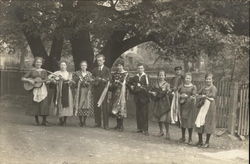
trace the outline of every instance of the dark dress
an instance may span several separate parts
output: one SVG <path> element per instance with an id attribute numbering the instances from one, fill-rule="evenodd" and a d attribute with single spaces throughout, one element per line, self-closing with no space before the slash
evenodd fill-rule
<path id="1" fill-rule="evenodd" d="M 188 86 L 182 85 L 178 90 L 180 95 L 184 93 L 185 94 L 189 95 L 188 96 L 187 98 L 181 98 L 181 96 L 179 100 L 180 108 L 181 126 L 181 127 L 186 128 L 193 128 L 195 124 L 196 108 L 195 103 L 195 99 L 193 99 L 189 96 L 193 96 L 196 95 L 197 91 L 197 89 L 195 85 L 192 85 Z"/>
<path id="2" fill-rule="evenodd" d="M 128 78 L 129 80 L 128 73 L 129 72 L 125 72 L 119 73 L 120 72 L 116 72 L 112 74 L 111 80 L 111 84 L 110 89 L 112 93 L 111 104 L 112 102 L 112 113 L 118 117 L 119 118 L 126 118 L 127 116 L 127 111 L 126 100 L 127 91 L 126 86 Z"/>
<path id="3" fill-rule="evenodd" d="M 29 100 L 28 107 L 26 113 L 27 115 L 36 116 L 45 116 L 49 115 L 48 99 L 47 97 L 40 102 L 37 102 L 33 101 L 33 90 L 31 90 L 29 94 Z M 47 77 L 47 72 L 44 70 L 40 71 L 37 71 L 34 69 L 26 73 L 23 77 L 26 78 L 35 78 L 39 77 L 43 80 L 45 80 L 49 77 Z"/>
<path id="4" fill-rule="evenodd" d="M 174 91 L 178 91 L 177 90 L 182 84 L 183 86 L 184 80 L 184 76 L 182 75 L 178 75 L 174 76 L 171 80 L 170 85 L 171 85 L 171 89 Z"/>
<path id="5" fill-rule="evenodd" d="M 158 81 L 152 86 L 152 91 L 155 92 L 156 92 L 156 96 L 152 96 L 152 100 L 154 101 L 153 106 L 153 120 L 159 122 L 164 122 L 171 123 L 170 112 L 170 101 L 169 99 L 170 85 L 165 81 L 161 86 Z"/>
<path id="6" fill-rule="evenodd" d="M 215 132 L 216 126 L 216 105 L 215 100 L 217 93 L 217 89 L 213 84 L 211 87 L 207 88 L 206 87 L 202 88 L 199 92 L 199 95 L 205 95 L 210 98 L 213 98 L 214 100 L 215 101 L 210 101 L 210 105 L 208 111 L 206 115 L 205 122 L 204 126 L 202 126 L 199 128 L 197 128 L 197 132 L 200 133 L 204 133 L 211 134 Z M 198 109 L 198 111 L 197 114 L 199 111 Z"/>

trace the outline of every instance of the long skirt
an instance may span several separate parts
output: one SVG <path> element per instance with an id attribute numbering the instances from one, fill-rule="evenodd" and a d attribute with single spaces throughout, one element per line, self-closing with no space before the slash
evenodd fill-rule
<path id="1" fill-rule="evenodd" d="M 195 122 L 196 108 L 194 101 L 195 100 L 189 99 L 187 99 L 185 103 L 181 104 L 180 105 L 180 111 L 181 123 L 181 127 L 184 128 L 193 128 L 195 126 Z"/>
<path id="2" fill-rule="evenodd" d="M 216 105 L 214 100 L 213 102 L 211 102 L 210 106 L 207 113 L 205 120 L 205 122 L 204 126 L 199 127 L 201 128 L 196 128 L 196 129 L 198 133 L 202 133 L 211 134 L 215 132 L 216 126 Z M 198 110 L 197 114 L 199 112 Z"/>
<path id="3" fill-rule="evenodd" d="M 26 115 L 33 116 L 45 116 L 49 115 L 49 108 L 48 101 L 48 97 L 47 97 L 43 100 L 41 102 L 37 102 L 33 101 L 33 93 L 31 90 L 28 97 L 29 100 L 27 104 L 28 106 L 27 105 Z"/>
<path id="4" fill-rule="evenodd" d="M 154 110 L 153 115 L 153 121 L 160 122 L 164 122 L 171 123 L 171 117 L 170 106 L 170 102 L 168 97 L 165 97 L 160 100 L 154 102 L 153 107 Z"/>
<path id="5" fill-rule="evenodd" d="M 79 107 L 74 107 L 79 109 L 77 109 L 77 116 L 86 116 L 93 115 L 93 107 L 94 109 L 93 102 L 93 96 L 91 90 L 88 88 L 81 88 L 80 90 L 78 104 L 77 102 L 78 106 Z M 75 101 L 77 101 L 76 99 Z"/>
<path id="6" fill-rule="evenodd" d="M 58 116 L 58 117 L 69 116 L 73 116 L 73 99 L 72 92 L 69 86 L 69 93 L 68 97 L 69 101 L 68 99 L 69 104 L 68 107 L 62 107 L 62 105 L 60 104 L 55 104 L 55 93 L 54 95 L 55 90 L 54 88 L 49 91 L 50 99 L 49 97 L 50 101 L 49 106 L 51 115 Z"/>
<path id="7" fill-rule="evenodd" d="M 126 102 L 122 102 L 120 95 L 121 95 L 121 88 L 116 89 L 113 93 L 112 91 L 112 100 L 111 98 L 112 104 L 112 113 L 118 117 L 119 118 L 126 118 L 127 116 L 127 109 L 126 100 L 124 101 Z M 122 96 L 125 96 L 124 98 L 126 99 L 126 93 L 122 93 L 125 94 Z"/>
<path id="8" fill-rule="evenodd" d="M 153 121 L 158 122 L 162 122 L 171 123 L 171 118 L 170 111 L 166 113 L 159 117 L 157 117 L 153 116 Z"/>

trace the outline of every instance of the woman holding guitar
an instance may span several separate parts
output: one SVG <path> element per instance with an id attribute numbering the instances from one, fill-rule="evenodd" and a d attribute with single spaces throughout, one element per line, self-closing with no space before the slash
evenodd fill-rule
<path id="1" fill-rule="evenodd" d="M 46 126 L 47 124 L 46 118 L 49 114 L 49 111 L 47 97 L 47 88 L 45 84 L 48 78 L 46 70 L 42 69 L 41 67 L 43 63 L 43 58 L 39 57 L 36 57 L 33 64 L 34 68 L 28 72 L 23 76 L 21 80 L 23 81 L 25 85 L 23 86 L 28 86 L 30 94 L 30 98 L 32 101 L 32 108 L 28 108 L 30 109 L 25 113 L 29 115 L 35 116 L 36 125 L 40 125 L 39 118 L 40 115 L 43 119 L 42 120 L 41 126 L 42 125 Z"/>
<path id="2" fill-rule="evenodd" d="M 55 85 L 55 91 L 53 95 L 52 93 L 51 99 L 51 103 L 52 111 L 53 115 L 55 115 L 59 117 L 60 125 L 62 126 L 66 126 L 67 117 L 69 116 L 73 116 L 73 98 L 72 93 L 71 86 L 74 82 L 72 80 L 72 73 L 68 72 L 67 69 L 67 64 L 65 61 L 61 61 L 60 64 L 60 70 L 53 73 L 54 74 L 49 75 L 49 79 L 51 83 Z"/>

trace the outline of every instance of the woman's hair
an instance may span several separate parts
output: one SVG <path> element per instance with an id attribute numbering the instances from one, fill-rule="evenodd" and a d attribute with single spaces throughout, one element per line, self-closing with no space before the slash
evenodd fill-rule
<path id="1" fill-rule="evenodd" d="M 206 79 L 211 76 L 213 79 L 213 74 L 211 73 L 206 73 L 205 78 Z"/>
<path id="2" fill-rule="evenodd" d="M 116 62 L 116 66 L 121 65 L 124 67 L 125 63 L 124 60 L 121 59 Z"/>
<path id="3" fill-rule="evenodd" d="M 43 65 L 44 61 L 45 60 L 41 57 L 35 57 L 33 62 L 32 66 L 35 66 L 35 64 L 37 60 L 41 60 Z"/>
<path id="4" fill-rule="evenodd" d="M 157 75 L 159 76 L 162 71 L 166 77 L 166 72 L 163 70 L 159 70 Z"/>
<path id="5" fill-rule="evenodd" d="M 83 64 L 81 63 L 86 63 L 88 65 L 87 61 L 85 60 L 84 60 L 80 62 L 80 66 Z"/>
<path id="6" fill-rule="evenodd" d="M 190 76 L 192 79 L 192 74 L 189 72 L 188 72 L 184 74 L 185 79 L 187 77 L 185 76 Z"/>
<path id="7" fill-rule="evenodd" d="M 60 60 L 58 64 L 59 66 L 63 63 L 65 63 L 67 66 L 68 64 L 66 61 L 62 60 L 61 61 Z"/>

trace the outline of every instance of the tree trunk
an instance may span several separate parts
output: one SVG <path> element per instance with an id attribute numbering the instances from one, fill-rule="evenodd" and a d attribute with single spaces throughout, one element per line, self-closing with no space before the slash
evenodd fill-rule
<path id="1" fill-rule="evenodd" d="M 50 54 L 47 61 L 46 60 L 45 64 L 48 70 L 53 71 L 55 71 L 59 69 L 58 64 L 61 59 L 61 55 L 63 46 L 64 38 L 62 34 L 62 31 L 57 28 L 56 30 L 55 28 L 54 36 L 52 42 L 51 48 L 50 50 Z"/>
<path id="2" fill-rule="evenodd" d="M 88 65 L 88 69 L 90 70 L 93 68 L 93 64 L 94 54 L 92 46 L 90 40 L 90 35 L 88 31 L 81 31 L 79 32 L 73 36 L 73 37 L 70 41 L 72 49 L 72 53 L 75 66 L 75 70 L 78 70 L 80 67 L 80 62 L 84 60 L 87 61 Z"/>
<path id="3" fill-rule="evenodd" d="M 21 48 L 20 57 L 20 64 L 19 69 L 22 70 L 24 69 L 25 63 L 25 56 L 27 53 L 28 52 L 26 47 L 22 47 L 24 48 Z"/>
<path id="4" fill-rule="evenodd" d="M 112 35 L 110 37 L 105 45 L 105 46 L 101 52 L 105 57 L 106 59 L 105 64 L 109 67 L 111 68 L 116 59 L 121 55 L 122 43 L 124 36 L 125 38 L 126 32 L 127 31 L 114 31 Z"/>
<path id="5" fill-rule="evenodd" d="M 183 60 L 184 66 L 184 72 L 189 72 L 190 71 L 189 68 L 189 63 L 188 65 L 189 61 L 187 60 Z"/>
<path id="6" fill-rule="evenodd" d="M 38 32 L 39 31 L 34 31 L 30 32 L 24 27 L 23 26 L 22 30 L 25 37 L 29 46 L 34 57 L 41 57 L 46 60 L 48 60 L 48 55 L 45 48 L 43 43 L 42 42 L 41 38 Z M 15 14 L 17 18 L 20 22 L 20 23 L 24 23 L 28 21 L 26 18 L 25 18 L 23 9 L 17 8 L 15 10 Z"/>

